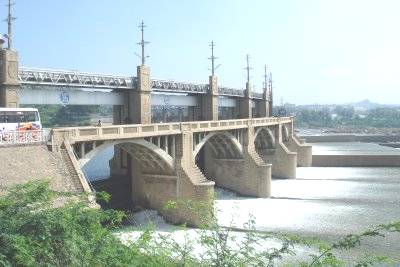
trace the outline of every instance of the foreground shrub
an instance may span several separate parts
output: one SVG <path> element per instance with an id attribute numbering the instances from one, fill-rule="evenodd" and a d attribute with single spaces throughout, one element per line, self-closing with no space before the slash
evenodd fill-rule
<path id="1" fill-rule="evenodd" d="M 17 186 L 0 198 L 0 266 L 269 266 L 282 265 L 286 256 L 295 255 L 297 244 L 311 247 L 313 252 L 307 252 L 304 262 L 296 261 L 295 266 L 339 266 L 348 264 L 341 261 L 335 256 L 336 251 L 352 249 L 361 245 L 364 238 L 382 236 L 387 232 L 400 233 L 400 222 L 382 225 L 358 235 L 350 235 L 330 245 L 320 241 L 305 239 L 293 236 L 257 231 L 253 217 L 242 228 L 220 227 L 214 215 L 212 221 L 193 235 L 186 228 L 184 242 L 177 242 L 169 235 L 158 235 L 146 228 L 138 238 L 128 243 L 123 244 L 113 231 L 119 227 L 126 214 L 118 211 L 87 208 L 87 195 L 65 195 L 51 191 L 48 182 L 40 181 Z M 378 263 L 387 262 L 387 258 L 370 256 L 359 262 L 352 263 L 351 266 L 372 266 Z M 59 203 L 62 198 L 65 202 L 66 196 L 71 200 L 60 207 L 55 207 L 53 203 Z M 275 246 L 266 246 L 271 240 L 275 242 Z"/>
<path id="2" fill-rule="evenodd" d="M 72 201 L 58 208 L 53 207 L 54 200 L 62 196 L 49 189 L 49 183 L 41 181 L 17 186 L 10 190 L 8 194 L 0 198 L 0 266 L 116 266 L 171 265 L 167 258 L 151 257 L 142 253 L 138 246 L 124 246 L 110 231 L 120 224 L 124 216 L 122 212 L 110 210 L 102 210 L 87 208 L 84 196 L 74 196 Z"/>

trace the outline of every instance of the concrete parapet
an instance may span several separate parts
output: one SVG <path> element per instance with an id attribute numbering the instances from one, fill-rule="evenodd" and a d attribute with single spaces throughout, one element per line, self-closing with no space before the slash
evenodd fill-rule
<path id="1" fill-rule="evenodd" d="M 263 149 L 258 151 L 261 158 L 266 162 L 272 164 L 272 176 L 280 178 L 289 178 L 293 179 L 296 178 L 297 158 L 297 153 L 290 151 L 282 142 L 278 142 L 275 149 Z"/>
<path id="2" fill-rule="evenodd" d="M 289 139 L 287 146 L 288 147 L 290 151 L 298 153 L 297 154 L 297 165 L 301 167 L 310 167 L 312 164 L 312 146 L 307 144 L 303 143 L 294 136 L 292 135 Z"/>

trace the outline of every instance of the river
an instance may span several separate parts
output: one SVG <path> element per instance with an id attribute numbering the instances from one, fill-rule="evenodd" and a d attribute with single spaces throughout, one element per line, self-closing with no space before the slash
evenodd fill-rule
<path id="1" fill-rule="evenodd" d="M 256 227 L 261 230 L 274 231 L 317 237 L 325 240 L 332 241 L 351 233 L 357 233 L 382 223 L 386 223 L 396 220 L 400 220 L 400 168 L 321 167 L 297 168 L 297 179 L 272 179 L 272 197 L 267 199 L 238 196 L 234 193 L 226 190 L 217 189 L 216 207 L 218 211 L 218 219 L 220 224 L 228 226 L 232 221 L 232 214 L 235 214 L 233 223 L 239 227 L 248 220 L 250 214 L 255 217 Z M 341 154 L 350 154 L 355 151 L 359 154 L 399 154 L 400 150 L 367 143 L 352 143 L 314 143 L 313 151 L 318 153 Z M 368 242 L 362 250 L 370 254 L 387 254 L 400 262 L 400 236 L 390 235 L 384 239 L 376 238 Z M 110 149 L 100 154 L 85 167 L 84 171 L 90 179 L 106 178 L 109 174 L 107 162 L 111 157 L 114 150 Z M 172 226 L 165 224 L 161 218 L 153 213 L 149 212 L 143 218 L 143 212 L 135 219 L 139 223 L 148 223 L 151 217 L 160 228 L 164 229 Z M 359 254 L 363 252 L 359 250 L 354 253 Z"/>

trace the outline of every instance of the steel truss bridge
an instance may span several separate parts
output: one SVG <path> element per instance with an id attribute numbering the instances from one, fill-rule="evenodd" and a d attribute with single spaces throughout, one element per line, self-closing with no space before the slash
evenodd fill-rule
<path id="1" fill-rule="evenodd" d="M 47 86 L 69 88 L 85 88 L 117 90 L 135 90 L 137 86 L 137 77 L 101 74 L 73 71 L 57 70 L 43 69 L 20 67 L 18 73 L 18 78 L 21 85 L 36 86 Z M 210 88 L 208 84 L 191 83 L 169 80 L 152 79 L 151 82 L 153 91 L 166 92 L 170 92 L 194 94 L 206 94 Z M 245 90 L 225 87 L 219 87 L 219 95 L 230 97 L 244 97 L 244 91 Z M 263 99 L 263 93 L 255 93 L 253 92 L 251 97 L 255 99 Z"/>

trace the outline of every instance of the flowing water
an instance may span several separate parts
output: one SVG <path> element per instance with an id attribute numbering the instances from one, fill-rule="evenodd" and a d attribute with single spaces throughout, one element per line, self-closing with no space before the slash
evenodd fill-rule
<path id="1" fill-rule="evenodd" d="M 386 167 L 378 168 L 340 167 L 312 167 L 297 169 L 297 179 L 272 179 L 272 197 L 267 199 L 238 196 L 234 193 L 226 190 L 217 189 L 216 207 L 220 224 L 227 226 L 233 224 L 240 227 L 248 220 L 250 214 L 255 217 L 256 227 L 261 230 L 274 231 L 317 237 L 325 240 L 332 241 L 351 233 L 359 233 L 378 224 L 386 223 L 400 219 L 400 168 L 390 168 Z M 367 143 L 316 143 L 313 148 L 314 153 L 345 154 L 399 154 L 400 150 Z M 385 239 L 375 238 L 364 246 L 363 250 L 370 254 L 387 254 L 400 262 L 400 236 L 390 234 Z M 101 154 L 95 159 L 88 163 L 84 170 L 87 176 L 91 179 L 105 178 L 109 175 L 108 162 L 114 150 L 110 149 Z M 173 231 L 173 226 L 167 224 L 154 213 L 139 213 L 135 221 L 139 224 L 147 223 L 153 218 L 154 222 L 160 229 Z M 354 253 L 361 254 L 361 250 Z"/>

